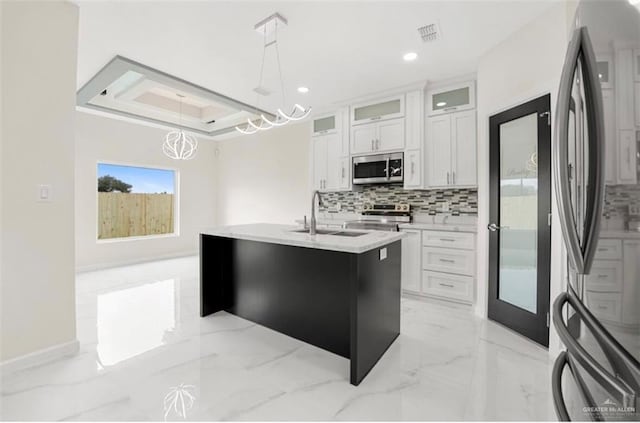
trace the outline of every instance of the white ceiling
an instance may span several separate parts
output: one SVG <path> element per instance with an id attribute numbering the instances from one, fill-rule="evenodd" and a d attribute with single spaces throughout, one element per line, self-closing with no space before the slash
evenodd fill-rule
<path id="1" fill-rule="evenodd" d="M 198 1 L 113 2 L 80 0 L 80 26 L 78 70 L 78 89 L 115 55 L 121 55 L 241 101 L 256 105 L 256 94 L 252 91 L 257 85 L 263 38 L 253 30 L 254 24 L 276 11 L 289 19 L 289 25 L 278 33 L 287 102 L 320 107 L 420 81 L 441 79 L 475 71 L 478 60 L 486 51 L 553 5 L 554 0 L 510 1 L 310 1 L 283 2 L 261 1 Z M 421 42 L 417 28 L 434 22 L 440 25 L 441 39 L 431 43 Z M 277 89 L 273 51 L 269 51 L 266 65 L 267 87 Z M 258 106 L 270 109 L 280 105 L 281 95 L 277 92 L 262 100 Z M 403 63 L 402 54 L 414 50 L 420 57 L 413 63 Z M 300 84 L 309 87 L 311 92 L 303 96 L 295 91 Z"/>

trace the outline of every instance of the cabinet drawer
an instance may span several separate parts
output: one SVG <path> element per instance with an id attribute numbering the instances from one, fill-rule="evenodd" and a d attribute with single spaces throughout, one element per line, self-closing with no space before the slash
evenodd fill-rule
<path id="1" fill-rule="evenodd" d="M 617 239 L 599 239 L 596 252 L 596 258 L 599 260 L 616 260 L 622 258 L 622 244 L 621 240 Z"/>
<path id="2" fill-rule="evenodd" d="M 620 322 L 621 318 L 621 293 L 604 293 L 600 292 L 586 291 L 586 302 L 589 309 L 596 317 L 615 322 Z"/>
<path id="3" fill-rule="evenodd" d="M 449 298 L 469 302 L 473 301 L 473 277 L 426 271 L 422 272 L 422 292 L 426 294 Z"/>
<path id="4" fill-rule="evenodd" d="M 595 260 L 592 266 L 591 273 L 586 276 L 586 288 L 588 291 L 611 292 L 622 292 L 622 283 L 623 279 L 622 266 L 622 262 L 615 260 Z"/>
<path id="5" fill-rule="evenodd" d="M 473 251 L 431 247 L 423 247 L 422 260 L 423 270 L 427 270 L 451 273 L 473 276 L 475 273 L 475 255 Z"/>
<path id="6" fill-rule="evenodd" d="M 423 231 L 423 246 L 440 247 L 473 250 L 475 249 L 475 235 L 471 233 L 453 232 L 441 231 Z"/>

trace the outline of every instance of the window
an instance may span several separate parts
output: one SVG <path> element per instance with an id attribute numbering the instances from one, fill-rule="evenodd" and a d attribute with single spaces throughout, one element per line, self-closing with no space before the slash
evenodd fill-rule
<path id="1" fill-rule="evenodd" d="M 176 182 L 177 174 L 175 170 L 98 163 L 97 170 L 98 218 L 98 240 L 172 234 L 176 233 L 175 215 L 176 205 Z"/>

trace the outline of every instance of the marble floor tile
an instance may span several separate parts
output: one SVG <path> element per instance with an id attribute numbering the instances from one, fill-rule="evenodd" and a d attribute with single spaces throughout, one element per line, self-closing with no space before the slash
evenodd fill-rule
<path id="1" fill-rule="evenodd" d="M 349 360 L 224 312 L 201 319 L 198 314 L 198 258 L 190 257 L 77 274 L 77 329 L 81 347 L 79 354 L 1 377 L 0 420 L 142 421 L 153 420 L 306 420 L 311 421 L 342 420 L 555 420 L 550 394 L 551 363 L 547 351 L 501 326 L 474 316 L 469 307 L 413 298 L 402 298 L 401 335 L 358 388 L 348 384 Z"/>

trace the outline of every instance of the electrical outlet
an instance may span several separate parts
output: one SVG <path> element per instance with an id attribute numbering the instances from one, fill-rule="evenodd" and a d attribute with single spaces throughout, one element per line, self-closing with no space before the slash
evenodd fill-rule
<path id="1" fill-rule="evenodd" d="M 53 193 L 52 188 L 52 186 L 48 184 L 39 184 L 41 185 L 37 185 L 37 197 L 36 197 L 38 202 L 51 202 L 52 200 Z"/>

